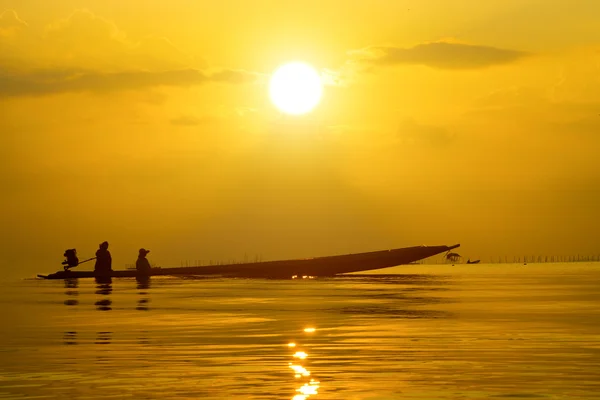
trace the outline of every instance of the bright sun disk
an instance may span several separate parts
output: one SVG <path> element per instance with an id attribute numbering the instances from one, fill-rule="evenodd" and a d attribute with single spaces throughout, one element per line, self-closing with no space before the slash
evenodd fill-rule
<path id="1" fill-rule="evenodd" d="M 312 110 L 319 102 L 323 91 L 321 78 L 316 70 L 308 64 L 300 62 L 292 62 L 280 66 L 272 75 L 269 86 L 269 92 L 271 100 L 278 109 L 283 112 L 288 114 L 297 115 L 304 114 Z"/>

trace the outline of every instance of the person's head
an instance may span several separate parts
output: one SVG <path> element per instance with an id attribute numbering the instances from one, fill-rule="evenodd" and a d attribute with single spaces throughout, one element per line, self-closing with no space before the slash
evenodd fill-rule
<path id="1" fill-rule="evenodd" d="M 76 249 L 67 249 L 64 254 L 64 256 L 68 258 L 71 257 L 75 257 L 76 255 Z"/>
<path id="2" fill-rule="evenodd" d="M 101 243 L 99 247 L 101 248 L 99 249 L 107 250 L 109 245 L 110 244 L 106 241 L 105 241 Z"/>
<path id="3" fill-rule="evenodd" d="M 151 250 L 147 250 L 143 248 L 142 247 L 139 251 L 139 257 L 145 257 L 150 251 Z"/>

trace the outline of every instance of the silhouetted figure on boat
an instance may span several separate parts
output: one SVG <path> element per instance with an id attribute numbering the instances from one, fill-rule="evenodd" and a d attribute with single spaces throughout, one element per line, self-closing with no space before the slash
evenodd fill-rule
<path id="1" fill-rule="evenodd" d="M 65 271 L 66 271 L 70 268 L 71 268 L 75 267 L 79 265 L 79 260 L 76 253 L 76 249 L 67 249 L 64 254 L 64 257 L 66 257 L 66 260 L 62 262 Z"/>
<path id="2" fill-rule="evenodd" d="M 139 251 L 138 257 L 136 263 L 136 268 L 137 272 L 143 275 L 146 275 L 150 273 L 151 267 L 149 262 L 146 256 L 150 251 L 143 248 L 142 247 Z"/>
<path id="3" fill-rule="evenodd" d="M 96 260 L 94 272 L 107 273 L 112 271 L 112 258 L 110 253 L 108 250 L 109 243 L 105 241 L 105 242 L 101 243 L 96 253 Z"/>

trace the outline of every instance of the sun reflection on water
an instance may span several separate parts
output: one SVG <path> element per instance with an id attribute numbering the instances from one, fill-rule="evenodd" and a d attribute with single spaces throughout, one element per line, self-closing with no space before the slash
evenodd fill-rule
<path id="1" fill-rule="evenodd" d="M 305 352 L 301 351 L 297 352 L 292 356 L 295 358 L 305 359 L 307 356 L 307 354 Z"/>
<path id="2" fill-rule="evenodd" d="M 289 368 L 293 370 L 295 379 L 301 380 L 301 386 L 295 391 L 299 393 L 292 396 L 292 400 L 305 400 L 312 396 L 317 395 L 320 387 L 320 382 L 310 377 L 311 373 L 303 364 L 309 355 L 304 351 L 296 351 L 292 356 L 295 362 L 289 362 L 288 364 Z M 305 333 L 313 333 L 316 329 L 312 327 L 303 329 Z M 290 348 L 295 348 L 298 344 L 294 342 L 290 342 L 286 345 Z"/>
<path id="3" fill-rule="evenodd" d="M 294 370 L 296 373 L 295 377 L 298 378 L 299 378 L 302 376 L 310 376 L 310 371 L 306 370 L 303 366 L 290 363 L 290 368 Z"/>

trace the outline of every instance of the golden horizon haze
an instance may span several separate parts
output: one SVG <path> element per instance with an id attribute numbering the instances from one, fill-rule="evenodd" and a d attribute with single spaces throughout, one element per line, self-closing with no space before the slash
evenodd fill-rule
<path id="1" fill-rule="evenodd" d="M 108 240 L 116 268 L 133 263 L 140 247 L 150 248 L 150 261 L 163 266 L 179 265 L 182 260 L 216 261 L 307 257 L 419 245 L 460 244 L 463 257 L 487 259 L 509 256 L 600 254 L 598 227 L 600 219 L 600 77 L 600 3 L 596 1 L 381 1 L 346 3 L 334 1 L 224 1 L 0 0 L 0 222 L 2 226 L 0 270 L 7 275 L 49 272 L 60 265 L 63 249 L 76 247 L 81 258 L 92 257 L 100 242 Z M 299 116 L 284 116 L 270 103 L 268 81 L 275 68 L 291 61 L 305 61 L 319 71 L 324 82 L 323 98 L 313 111 Z"/>

